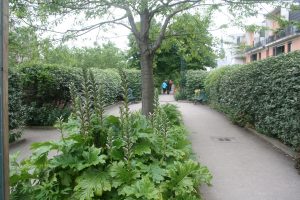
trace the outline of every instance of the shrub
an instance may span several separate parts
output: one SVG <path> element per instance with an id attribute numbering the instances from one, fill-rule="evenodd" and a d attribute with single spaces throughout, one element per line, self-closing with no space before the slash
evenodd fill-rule
<path id="1" fill-rule="evenodd" d="M 204 83 L 205 79 L 207 76 L 208 72 L 203 70 L 188 70 L 186 76 L 186 95 L 188 100 L 192 100 L 194 97 L 194 91 L 197 89 L 204 89 Z"/>
<path id="2" fill-rule="evenodd" d="M 241 125 L 249 124 L 254 127 L 260 132 L 280 139 L 285 143 L 296 149 L 300 147 L 300 100 L 299 96 L 300 92 L 300 52 L 294 52 L 289 54 L 286 54 L 245 65 L 221 68 L 213 71 L 208 75 L 206 82 L 206 89 L 210 103 L 227 114 L 237 123 Z"/>
<path id="3" fill-rule="evenodd" d="M 187 98 L 187 96 L 185 90 L 182 90 L 178 89 L 175 94 L 174 97 L 176 101 L 181 100 L 186 100 Z"/>
<path id="4" fill-rule="evenodd" d="M 147 118 L 139 113 L 129 113 L 128 102 L 126 98 L 120 110 L 120 117 L 112 116 L 103 117 L 103 111 L 104 105 L 103 92 L 93 80 L 94 76 L 90 75 L 90 82 L 82 83 L 82 88 L 78 89 L 74 106 L 74 111 L 68 122 L 64 123 L 60 120 L 57 125 L 61 132 L 61 140 L 32 144 L 33 155 L 21 164 L 17 162 L 15 157 L 11 159 L 10 171 L 11 199 L 54 199 L 78 199 L 82 200 L 95 199 L 111 200 L 116 199 L 172 200 L 179 199 L 200 199 L 197 188 L 202 184 L 209 184 L 212 177 L 206 167 L 191 159 L 191 146 L 187 137 L 186 131 L 182 124 L 176 125 L 166 121 L 169 115 L 173 121 L 181 120 L 174 106 L 167 106 L 163 108 L 158 105 L 158 96 L 156 100 L 156 108 L 151 118 Z M 122 74 L 122 88 L 125 98 L 128 87 L 126 83 L 126 75 Z M 53 150 L 58 152 L 56 156 L 49 158 L 48 153 Z M 72 87 L 72 94 L 76 93 L 76 88 Z"/>
<path id="5" fill-rule="evenodd" d="M 24 105 L 28 107 L 28 114 L 26 120 L 26 125 L 38 125 L 49 126 L 53 125 L 58 117 L 63 116 L 66 120 L 71 112 L 69 106 L 71 100 L 69 88 L 70 84 L 73 83 L 77 86 L 80 86 L 83 80 L 80 76 L 82 69 L 66 67 L 56 65 L 34 64 L 29 64 L 31 65 L 21 66 L 18 70 L 21 75 L 22 96 L 24 103 Z M 109 105 L 121 99 L 121 80 L 118 71 L 114 69 L 108 69 L 104 70 L 100 69 L 92 69 L 96 80 L 103 88 L 104 92 L 105 105 Z M 140 71 L 136 70 L 128 70 L 127 72 L 129 79 L 129 87 L 132 88 L 134 96 L 138 99 L 140 99 L 141 93 L 141 84 Z"/>
<path id="6" fill-rule="evenodd" d="M 98 69 L 93 69 L 93 73 L 94 71 L 96 81 L 103 87 L 104 93 L 103 95 L 105 100 L 105 103 L 108 105 L 112 104 L 121 98 L 121 80 L 118 71 L 114 69 L 108 69 L 104 70 Z"/>
<path id="7" fill-rule="evenodd" d="M 15 141 L 16 140 L 21 137 L 23 129 L 24 124 L 25 126 L 26 112 L 26 108 L 23 104 L 22 97 L 22 92 L 20 76 L 18 72 L 13 68 L 9 68 L 8 77 L 9 82 L 8 80 L 9 87 L 8 85 L 9 111 L 9 130 L 10 134 L 9 137 L 9 141 L 10 143 Z"/>
<path id="8" fill-rule="evenodd" d="M 142 95 L 142 94 L 141 71 L 137 70 L 128 69 L 130 70 L 125 70 L 126 73 L 128 78 L 128 87 L 132 89 L 133 96 L 137 98 L 137 100 L 140 100 Z"/>
<path id="9" fill-rule="evenodd" d="M 55 65 L 31 64 L 32 65 L 21 66 L 19 69 L 21 76 L 21 81 L 23 92 L 22 97 L 25 104 L 28 108 L 28 113 L 26 121 L 26 125 L 53 125 L 55 119 L 61 115 L 66 116 L 70 112 L 68 108 L 70 101 L 70 97 L 69 86 L 71 82 L 76 82 L 77 86 L 80 80 L 78 75 L 78 71 L 74 71 L 74 69 Z"/>

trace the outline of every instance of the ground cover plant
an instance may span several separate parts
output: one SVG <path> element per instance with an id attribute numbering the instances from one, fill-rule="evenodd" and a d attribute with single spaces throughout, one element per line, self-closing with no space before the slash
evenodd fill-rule
<path id="1" fill-rule="evenodd" d="M 244 65 L 231 66 L 213 70 L 208 76 L 205 83 L 206 91 L 209 97 L 210 104 L 216 108 L 226 113 L 233 121 L 242 126 L 247 125 L 253 127 L 259 132 L 279 139 L 296 150 L 300 150 L 300 99 L 300 52 L 293 52 Z"/>
<path id="2" fill-rule="evenodd" d="M 71 84 L 72 113 L 67 123 L 60 119 L 57 124 L 61 134 L 61 140 L 32 144 L 33 155 L 20 163 L 16 162 L 16 158 L 11 159 L 10 181 L 11 187 L 11 199 L 40 199 L 47 200 L 78 199 L 82 200 L 95 199 L 122 199 L 131 200 L 135 199 L 186 200 L 201 199 L 197 188 L 202 184 L 209 184 L 212 177 L 207 168 L 192 159 L 192 155 L 190 143 L 187 138 L 187 133 L 182 123 L 180 114 L 174 105 L 159 106 L 157 94 L 156 96 L 154 113 L 147 118 L 139 112 L 129 112 L 127 96 L 128 87 L 126 73 L 121 72 L 122 88 L 124 99 L 123 105 L 120 109 L 120 116 L 104 116 L 104 108 L 103 87 L 96 80 L 93 73 L 84 71 L 81 87 L 77 88 L 75 84 Z M 50 151 L 57 154 L 53 157 L 49 156 Z"/>

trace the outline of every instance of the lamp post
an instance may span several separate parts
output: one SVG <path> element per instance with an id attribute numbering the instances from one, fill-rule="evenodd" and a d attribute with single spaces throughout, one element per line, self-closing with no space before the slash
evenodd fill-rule
<path id="1" fill-rule="evenodd" d="M 0 145 L 0 200 L 9 200 L 9 146 L 8 137 L 9 139 L 8 130 L 8 0 L 1 0 L 0 3 L 0 28 L 1 26 L 0 33 L 0 87 Z"/>

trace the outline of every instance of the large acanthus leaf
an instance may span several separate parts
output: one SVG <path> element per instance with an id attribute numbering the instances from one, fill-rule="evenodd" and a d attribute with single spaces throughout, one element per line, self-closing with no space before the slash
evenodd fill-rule
<path id="1" fill-rule="evenodd" d="M 160 166 L 159 167 L 159 163 L 153 163 L 149 165 L 139 165 L 141 169 L 142 172 L 145 173 L 149 174 L 152 179 L 155 183 L 159 183 L 163 181 L 164 180 L 164 176 L 166 176 L 166 170 L 164 169 Z"/>
<path id="2" fill-rule="evenodd" d="M 140 180 L 136 181 L 133 185 L 129 186 L 125 186 L 120 193 L 122 195 L 129 197 L 137 197 L 134 199 L 143 199 L 148 200 L 157 199 L 157 200 L 161 198 L 161 195 L 159 191 L 155 186 L 155 185 L 150 179 L 147 175 Z"/>
<path id="3" fill-rule="evenodd" d="M 74 189 L 75 193 L 74 192 L 73 198 L 81 200 L 91 200 L 96 196 L 101 197 L 103 193 L 103 192 L 112 190 L 111 189 L 111 182 L 108 173 L 106 172 L 90 169 L 84 173 L 76 179 L 77 184 Z"/>
<path id="4" fill-rule="evenodd" d="M 79 171 L 88 167 L 93 166 L 100 164 L 104 164 L 107 157 L 106 155 L 100 155 L 100 149 L 95 147 L 89 147 L 88 149 L 82 152 L 78 151 L 71 154 L 62 154 L 53 158 L 50 162 L 51 167 L 58 167 L 65 168 L 69 167 L 69 168 L 78 170 Z"/>
<path id="5" fill-rule="evenodd" d="M 177 162 L 173 163 L 175 164 L 169 169 L 168 173 L 168 177 L 171 179 L 167 182 L 167 187 L 175 192 L 176 195 L 197 193 L 197 190 L 194 188 L 198 186 L 198 185 L 200 181 L 203 181 L 208 184 L 210 181 L 212 177 L 206 167 L 201 167 L 198 162 L 191 160 L 189 160 L 183 163 Z M 202 170 L 205 168 L 207 170 Z M 196 178 L 198 180 L 193 180 Z M 202 180 L 200 179 L 203 178 Z"/>
<path id="6" fill-rule="evenodd" d="M 141 155 L 139 156 L 146 154 L 151 154 L 151 150 L 150 146 L 151 146 L 150 142 L 144 141 L 140 142 L 139 142 L 134 145 L 134 154 L 137 155 Z"/>
<path id="7" fill-rule="evenodd" d="M 113 176 L 112 186 L 116 188 L 122 185 L 123 184 L 129 184 L 141 175 L 140 174 L 138 171 L 130 169 L 127 169 L 127 167 L 124 162 L 120 161 L 121 162 L 114 162 L 111 166 L 109 172 L 111 176 L 112 178 Z"/>

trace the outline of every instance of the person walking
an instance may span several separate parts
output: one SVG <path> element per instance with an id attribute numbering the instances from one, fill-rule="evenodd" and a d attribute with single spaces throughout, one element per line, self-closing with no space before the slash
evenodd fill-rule
<path id="1" fill-rule="evenodd" d="M 172 90 L 172 88 L 173 82 L 174 81 L 170 80 L 168 82 L 168 95 Z"/>
<path id="2" fill-rule="evenodd" d="M 163 94 L 165 94 L 167 90 L 168 85 L 167 82 L 167 81 L 165 81 L 163 82 L 161 88 L 162 86 Z"/>

